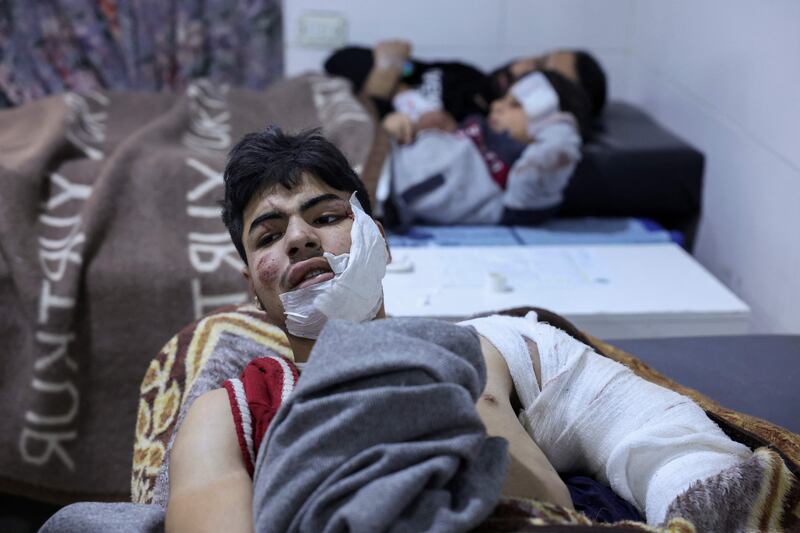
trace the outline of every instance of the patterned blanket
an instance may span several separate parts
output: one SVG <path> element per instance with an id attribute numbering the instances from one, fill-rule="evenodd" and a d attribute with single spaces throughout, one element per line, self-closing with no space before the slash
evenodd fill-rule
<path id="1" fill-rule="evenodd" d="M 241 274 L 242 264 L 221 221 L 218 201 L 222 195 L 222 171 L 229 148 L 245 134 L 275 123 L 290 131 L 317 126 L 340 148 L 374 191 L 376 131 L 374 120 L 342 79 L 310 76 L 279 81 L 264 91 L 249 91 L 198 80 L 180 94 L 94 92 L 53 96 L 0 113 L 0 333 L 3 349 L 0 366 L 0 491 L 61 503 L 80 500 L 127 500 L 129 493 L 130 459 L 139 383 L 154 354 L 179 328 L 221 306 L 248 300 Z M 161 402 L 168 406 L 173 396 L 166 394 Z"/>
<path id="2" fill-rule="evenodd" d="M 745 465 L 693 486 L 669 508 L 667 525 L 660 529 L 649 528 L 645 523 L 624 522 L 611 525 L 594 523 L 582 514 L 543 502 L 503 498 L 488 519 L 477 531 L 538 531 L 580 527 L 597 530 L 682 532 L 699 531 L 782 531 L 800 526 L 800 436 L 765 421 L 723 408 L 698 392 L 681 386 L 658 373 L 636 358 L 581 332 L 560 316 L 544 309 L 534 309 L 542 320 L 561 328 L 604 355 L 630 367 L 641 377 L 691 397 L 733 438 L 758 450 Z M 165 457 L 175 430 L 194 398 L 221 385 L 222 379 L 239 373 L 251 358 L 272 355 L 292 356 L 287 340 L 280 330 L 267 322 L 264 313 L 250 305 L 227 308 L 187 327 L 171 340 L 153 361 L 142 384 L 131 487 L 133 502 L 165 505 L 168 493 Z M 524 316 L 531 308 L 508 310 L 507 314 Z"/>

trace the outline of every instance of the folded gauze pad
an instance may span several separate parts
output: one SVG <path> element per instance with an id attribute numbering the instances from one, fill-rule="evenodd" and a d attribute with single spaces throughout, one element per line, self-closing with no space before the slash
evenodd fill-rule
<path id="1" fill-rule="evenodd" d="M 525 76 L 518 81 L 511 87 L 510 92 L 521 104 L 530 122 L 542 119 L 559 110 L 559 99 L 558 95 L 544 75 L 539 72 L 534 72 Z"/>

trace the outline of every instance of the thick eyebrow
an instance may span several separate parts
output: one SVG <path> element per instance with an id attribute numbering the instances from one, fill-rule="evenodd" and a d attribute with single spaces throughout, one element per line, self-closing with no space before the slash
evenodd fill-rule
<path id="1" fill-rule="evenodd" d="M 332 193 L 327 193 L 322 195 L 312 198 L 303 203 L 300 208 L 300 212 L 304 212 L 312 208 L 320 203 L 327 201 L 335 200 L 339 201 L 344 202 L 344 200 L 338 196 Z"/>
<path id="2" fill-rule="evenodd" d="M 302 213 L 323 202 L 334 200 L 344 202 L 344 200 L 338 196 L 332 193 L 327 193 L 312 198 L 304 202 L 300 207 L 299 211 Z M 255 229 L 262 223 L 269 220 L 284 218 L 287 216 L 284 212 L 276 211 L 262 213 L 252 221 L 248 232 L 248 236 L 252 234 Z"/>

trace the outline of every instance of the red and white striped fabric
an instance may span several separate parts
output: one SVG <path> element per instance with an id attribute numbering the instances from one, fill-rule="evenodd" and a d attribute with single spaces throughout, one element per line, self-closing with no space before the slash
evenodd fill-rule
<path id="1" fill-rule="evenodd" d="M 253 476 L 257 453 L 262 440 L 279 407 L 294 389 L 298 378 L 298 369 L 291 360 L 278 356 L 270 356 L 255 359 L 247 365 L 239 378 L 227 379 L 223 385 L 227 392 L 234 420 L 239 444 L 248 473 Z"/>

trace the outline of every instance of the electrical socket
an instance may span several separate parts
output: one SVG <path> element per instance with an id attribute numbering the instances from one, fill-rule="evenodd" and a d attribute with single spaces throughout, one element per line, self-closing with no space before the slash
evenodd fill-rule
<path id="1" fill-rule="evenodd" d="M 347 19 L 343 16 L 339 14 L 330 12 L 308 12 L 299 17 L 299 27 L 298 38 L 299 44 L 305 47 L 318 48 L 334 48 L 343 46 L 347 43 L 348 35 L 348 30 Z"/>

